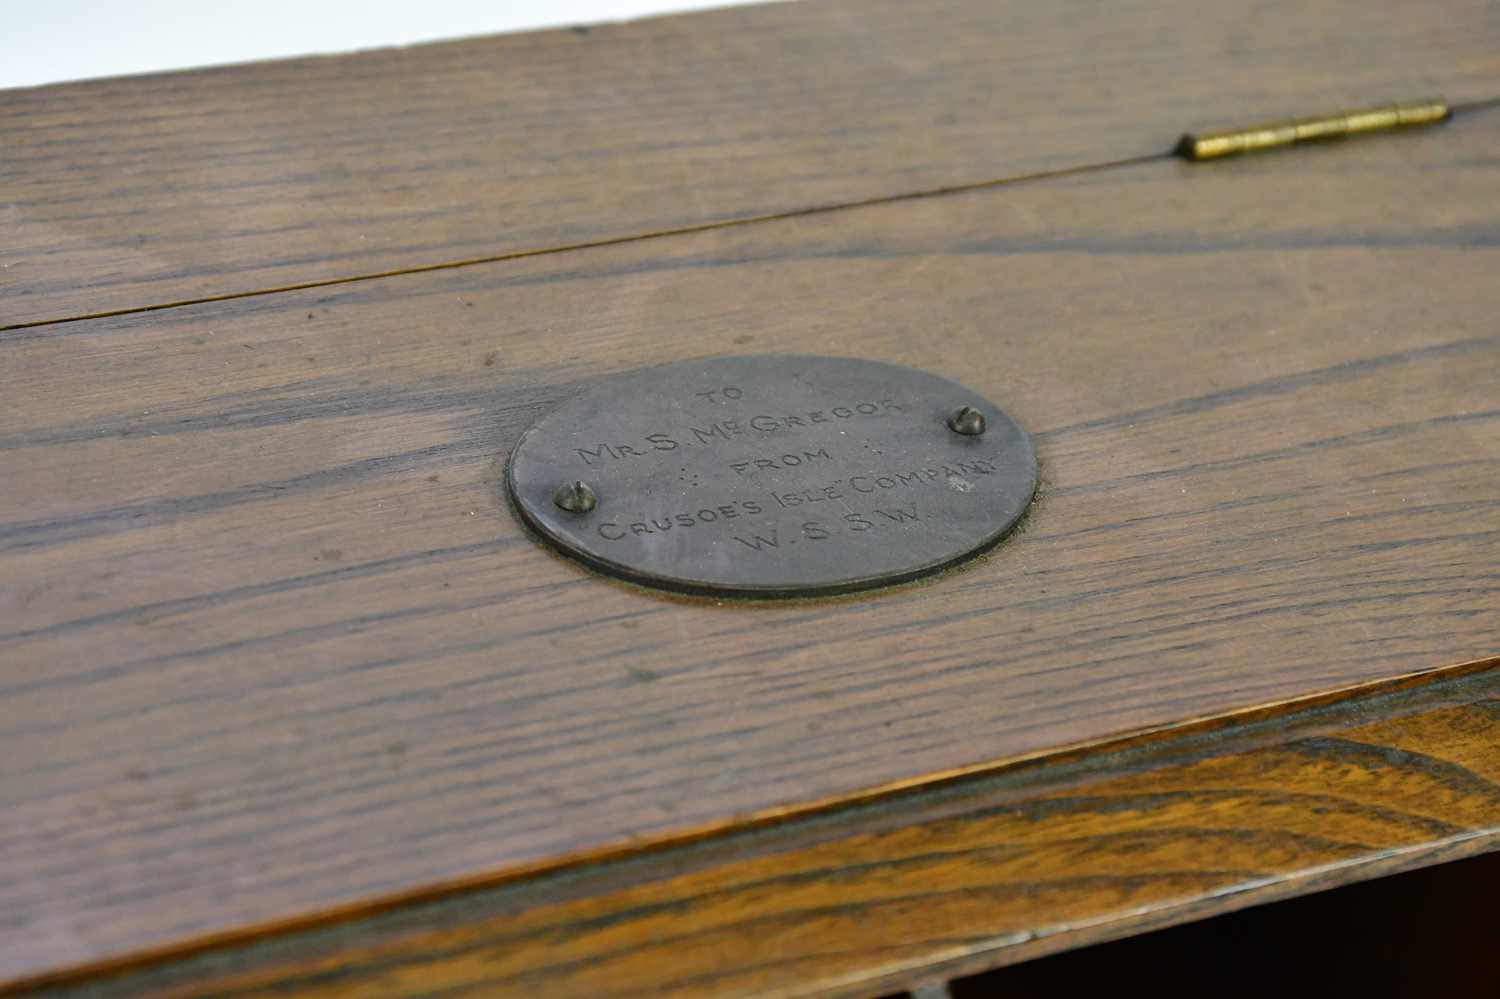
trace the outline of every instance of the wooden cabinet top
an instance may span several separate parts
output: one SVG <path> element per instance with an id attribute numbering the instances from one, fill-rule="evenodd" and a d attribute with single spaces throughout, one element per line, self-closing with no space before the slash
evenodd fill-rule
<path id="1" fill-rule="evenodd" d="M 0 532 L 0 982 L 67 988 L 413 991 L 421 981 L 554 994 L 779 991 L 860 994 L 1492 846 L 1500 809 L 1491 670 L 1500 647 L 1500 171 L 1500 17 L 1493 5 L 1456 3 L 1381 12 L 1357 6 L 808 2 L 326 58 L 0 92 Z M 506 507 L 503 462 L 526 426 L 597 378 L 644 365 L 711 355 L 811 351 L 909 364 L 966 383 L 1005 407 L 1036 441 L 1043 485 L 1022 530 L 980 560 L 923 582 L 857 596 L 752 604 L 659 595 L 594 574 L 538 545 Z M 1166 154 L 1183 131 L 1430 95 L 1460 109 L 1434 128 L 1200 165 Z"/>

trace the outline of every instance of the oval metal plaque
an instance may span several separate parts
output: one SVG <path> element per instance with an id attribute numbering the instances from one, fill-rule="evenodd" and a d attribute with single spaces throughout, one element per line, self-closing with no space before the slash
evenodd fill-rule
<path id="1" fill-rule="evenodd" d="M 786 596 L 848 591 L 900 582 L 942 569 L 988 548 L 1016 524 L 1037 485 L 1035 453 L 1025 433 L 994 405 L 951 381 L 913 369 L 864 360 L 802 356 L 753 356 L 696 360 L 609 377 L 539 421 L 518 442 L 506 476 L 515 504 L 527 522 L 562 551 L 608 573 L 650 585 L 693 593 Z"/>

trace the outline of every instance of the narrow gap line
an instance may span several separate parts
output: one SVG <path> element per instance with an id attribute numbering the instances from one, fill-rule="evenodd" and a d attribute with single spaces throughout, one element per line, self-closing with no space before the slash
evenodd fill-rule
<path id="1" fill-rule="evenodd" d="M 1132 166 L 1174 158 L 1169 151 L 1103 162 L 952 185 L 850 201 L 726 219 L 645 232 L 457 260 L 284 285 L 255 290 L 235 292 L 11 324 L 0 326 L 0 332 L 5 332 L 128 315 L 305 290 L 337 286 L 413 274 L 420 274 L 626 244 L 818 215 L 854 209 L 938 197 Z"/>
<path id="2" fill-rule="evenodd" d="M 1450 105 L 1451 114 L 1472 113 L 1500 109 L 1500 96 Z"/>
<path id="3" fill-rule="evenodd" d="M 609 247 L 670 237 L 819 215 L 861 208 L 966 193 L 1011 185 L 1116 169 L 1177 158 L 1175 152 L 1167 151 L 1087 164 L 917 190 L 850 201 L 733 218 L 631 234 L 435 263 L 207 296 L 4 325 L 0 325 L 0 333 L 68 323 L 158 311 L 312 289 L 337 286 L 413 274 L 427 273 L 589 249 Z M 1450 105 L 1451 115 L 1485 112 L 1500 109 L 1500 96 Z"/>

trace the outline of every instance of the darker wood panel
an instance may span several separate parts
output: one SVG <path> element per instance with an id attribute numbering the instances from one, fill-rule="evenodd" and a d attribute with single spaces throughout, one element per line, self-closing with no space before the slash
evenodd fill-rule
<path id="1" fill-rule="evenodd" d="M 1498 114 L 1463 117 L 1444 130 L 1200 169 L 1172 163 L 456 271 L 0 334 L 5 476 L 0 519 L 0 968 L 18 977 L 453 881 L 519 872 L 1120 733 L 1480 657 L 1496 651 L 1500 341 L 1494 333 Z M 512 520 L 498 490 L 502 458 L 528 423 L 588 379 L 647 363 L 706 354 L 814 350 L 918 365 L 964 382 L 1013 413 L 1037 440 L 1045 487 L 1025 529 L 989 556 L 934 581 L 862 597 L 753 607 L 662 597 L 596 578 L 530 541 Z"/>
<path id="2" fill-rule="evenodd" d="M 950 983 L 952 999 L 1034 999 L 1055 995 L 1082 995 L 1103 991 L 1118 981 L 1149 980 L 1160 999 L 1196 999 L 1210 980 L 1220 999 L 1254 999 L 1276 993 L 1359 995 L 1372 999 L 1424 999 L 1429 996 L 1481 996 L 1491 994 L 1500 978 L 1500 956 L 1483 921 L 1473 916 L 1487 908 L 1500 872 L 1500 855 L 1490 853 L 1329 890 L 1109 943 L 1000 968 Z M 1234 976 L 1221 973 L 1232 966 Z"/>
<path id="3" fill-rule="evenodd" d="M 1159 739 L 1130 741 L 1069 759 L 1045 760 L 771 828 L 373 913 L 343 923 L 161 958 L 130 969 L 60 983 L 54 994 L 161 995 L 247 999 L 260 996 L 555 995 L 566 996 L 871 995 L 910 986 L 1492 849 L 1500 843 L 1500 682 L 1493 662 L 1486 670 L 1289 709 Z"/>
<path id="4" fill-rule="evenodd" d="M 1165 151 L 1183 130 L 1432 94 L 1459 101 L 1493 97 L 1500 72 L 1500 18 L 1492 4 L 1463 0 L 1370 12 L 1364 4 L 1228 3 L 1035 4 L 956 0 L 916 5 L 893 0 L 812 1 L 559 31 L 0 93 L 0 327 L 406 269 L 891 195 Z"/>

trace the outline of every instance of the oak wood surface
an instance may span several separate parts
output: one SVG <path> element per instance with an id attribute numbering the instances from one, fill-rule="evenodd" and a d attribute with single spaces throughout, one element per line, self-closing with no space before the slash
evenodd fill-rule
<path id="1" fill-rule="evenodd" d="M 0 327 L 434 265 L 889 195 L 1164 151 L 1183 131 L 1431 94 L 1458 101 L 1493 97 L 1500 68 L 1500 10 L 1484 0 L 1370 7 L 1356 2 L 1242 4 L 1185 0 L 1100 4 L 973 0 L 810 0 L 571 31 L 567 30 L 0 93 Z"/>
<path id="2" fill-rule="evenodd" d="M 1449 860 L 1228 913 L 963 976 L 947 982 L 952 999 L 1042 999 L 1054 995 L 1081 995 L 1108 990 L 1121 982 L 1148 981 L 1161 999 L 1191 999 L 1202 994 L 1207 981 L 1221 999 L 1257 999 L 1268 994 L 1293 993 L 1381 997 L 1490 995 L 1500 978 L 1500 955 L 1484 922 L 1473 917 L 1488 908 L 1493 886 L 1500 877 L 1500 852 Z"/>
<path id="3" fill-rule="evenodd" d="M 1010 768 L 772 828 L 371 914 L 346 923 L 211 948 L 61 985 L 54 994 L 209 996 L 577 995 L 584 996 L 872 995 L 1494 849 L 1500 840 L 1500 659 L 1483 668 L 1246 717 Z M 1108 968 L 1081 954 L 1098 979 Z"/>
<path id="4" fill-rule="evenodd" d="M 503 875 L 1128 731 L 1493 654 L 1497 647 L 1500 337 L 1496 333 L 1500 114 L 1481 113 L 1435 131 L 1202 168 L 1164 161 L 1019 185 L 522 260 L 0 334 L 0 422 L 6 474 L 0 500 L 0 969 L 15 978 L 449 882 Z M 692 355 L 808 350 L 917 364 L 996 399 L 1035 435 L 1045 485 L 1024 531 L 978 563 L 929 582 L 864 597 L 752 607 L 658 596 L 598 578 L 540 548 L 517 527 L 499 494 L 501 460 L 524 427 L 592 377 Z"/>

